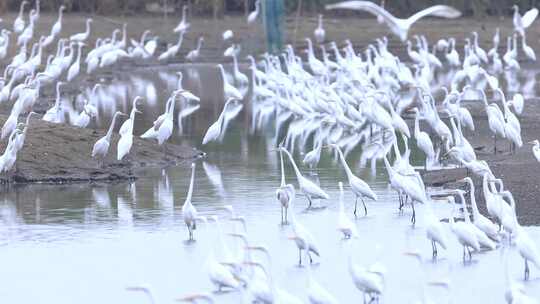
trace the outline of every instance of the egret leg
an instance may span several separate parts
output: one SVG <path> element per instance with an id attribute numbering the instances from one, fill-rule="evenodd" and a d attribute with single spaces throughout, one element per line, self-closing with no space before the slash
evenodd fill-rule
<path id="1" fill-rule="evenodd" d="M 312 201 L 309 195 L 306 195 L 306 196 L 308 200 L 308 209 L 312 207 Z"/>
<path id="2" fill-rule="evenodd" d="M 284 222 L 284 212 L 283 207 L 282 205 L 280 209 L 281 211 L 281 223 L 283 226 Z"/>
<path id="3" fill-rule="evenodd" d="M 285 207 L 285 224 L 288 224 L 288 213 L 287 215 L 288 211 L 288 207 Z"/>
<path id="4" fill-rule="evenodd" d="M 433 253 L 432 251 L 433 258 L 436 258 L 438 253 L 437 250 L 437 246 L 435 242 L 435 241 L 432 240 L 432 245 Z"/>
<path id="5" fill-rule="evenodd" d="M 469 261 L 473 260 L 472 259 L 472 255 L 469 247 L 466 247 L 469 257 Z"/>
<path id="6" fill-rule="evenodd" d="M 496 154 L 497 150 L 496 152 L 496 147 L 497 137 L 495 133 L 494 138 L 494 154 Z"/>
<path id="7" fill-rule="evenodd" d="M 357 209 L 357 206 L 358 196 L 356 196 L 355 203 L 355 205 L 353 213 L 356 218 Z"/>
<path id="8" fill-rule="evenodd" d="M 404 205 L 403 202 L 403 199 L 400 193 L 398 193 L 399 205 L 398 211 L 399 210 L 401 213 Z"/>
<path id="9" fill-rule="evenodd" d="M 301 251 L 301 250 L 299 247 L 299 266 L 303 265 L 302 264 Z"/>
<path id="10" fill-rule="evenodd" d="M 411 222 L 414 227 L 416 220 L 415 212 L 414 201 L 412 201 L 411 204 L 413 213 L 411 218 Z"/>
<path id="11" fill-rule="evenodd" d="M 361 196 L 360 198 L 361 200 L 364 208 L 365 214 L 366 217 L 367 215 L 367 207 L 365 203 L 365 202 Z"/>
<path id="12" fill-rule="evenodd" d="M 529 278 L 530 272 L 529 268 L 528 261 L 527 259 L 523 260 L 525 261 L 525 271 L 524 280 L 528 280 Z"/>
<path id="13" fill-rule="evenodd" d="M 466 260 L 466 248 L 467 247 L 463 246 L 463 260 L 464 264 Z"/>
<path id="14" fill-rule="evenodd" d="M 311 265 L 313 262 L 312 256 L 311 255 L 308 249 L 307 251 L 310 262 Z"/>

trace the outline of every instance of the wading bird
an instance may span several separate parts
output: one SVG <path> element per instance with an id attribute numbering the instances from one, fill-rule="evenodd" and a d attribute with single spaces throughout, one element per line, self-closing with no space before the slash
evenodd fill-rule
<path id="1" fill-rule="evenodd" d="M 435 5 L 418 12 L 406 19 L 396 18 L 383 8 L 372 2 L 366 1 L 345 1 L 334 4 L 326 5 L 326 10 L 339 9 L 345 9 L 366 11 L 378 17 L 381 17 L 393 33 L 399 37 L 403 41 L 407 40 L 408 32 L 413 24 L 423 17 L 430 16 L 453 19 L 461 16 L 461 12 L 454 8 L 444 5 Z"/>

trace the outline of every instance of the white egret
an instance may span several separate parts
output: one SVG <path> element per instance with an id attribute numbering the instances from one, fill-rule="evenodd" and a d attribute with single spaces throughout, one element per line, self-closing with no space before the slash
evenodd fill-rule
<path id="1" fill-rule="evenodd" d="M 237 99 L 233 98 L 229 98 L 225 104 L 223 109 L 218 118 L 216 122 L 215 122 L 210 126 L 206 132 L 204 137 L 203 138 L 202 144 L 205 145 L 212 141 L 215 141 L 219 139 L 224 131 L 223 127 L 224 125 L 225 114 L 230 103 L 240 102 Z"/>
<path id="2" fill-rule="evenodd" d="M 287 154 L 296 174 L 296 175 L 300 190 L 306 197 L 309 203 L 308 208 L 312 207 L 312 199 L 329 199 L 329 195 L 313 182 L 302 175 L 295 162 L 292 156 L 285 148 L 281 146 L 279 150 Z"/>
<path id="3" fill-rule="evenodd" d="M 473 221 L 472 219 L 474 225 L 484 232 L 487 236 L 496 241 L 500 239 L 497 227 L 493 222 L 479 212 L 476 201 L 475 194 L 475 187 L 471 177 L 467 177 L 459 181 L 468 183 L 470 190 L 469 190 L 471 200 Z"/>
<path id="4" fill-rule="evenodd" d="M 534 156 L 539 163 L 540 161 L 540 142 L 538 140 L 534 140 L 528 143 L 533 145 L 532 150 Z"/>
<path id="5" fill-rule="evenodd" d="M 79 74 L 80 68 L 81 53 L 82 49 L 85 44 L 83 43 L 79 43 L 77 49 L 77 56 L 75 61 L 69 68 L 67 76 L 67 81 L 70 82 Z"/>
<path id="6" fill-rule="evenodd" d="M 91 24 L 93 21 L 93 19 L 92 18 L 88 18 L 86 21 L 86 28 L 85 32 L 80 33 L 70 36 L 70 41 L 79 42 L 79 43 L 84 42 L 89 38 L 91 29 Z"/>
<path id="7" fill-rule="evenodd" d="M 525 34 L 522 38 L 522 48 L 525 54 L 530 60 L 535 61 L 536 61 L 536 55 L 534 49 L 527 45 L 526 40 L 526 36 Z"/>
<path id="8" fill-rule="evenodd" d="M 222 33 L 222 37 L 224 41 L 226 41 L 233 38 L 234 36 L 234 32 L 231 30 L 229 29 L 227 30 Z"/>
<path id="9" fill-rule="evenodd" d="M 54 105 L 49 109 L 46 111 L 42 118 L 42 120 L 54 123 L 60 123 L 64 122 L 64 113 L 61 106 L 62 101 L 61 98 L 61 94 L 60 87 L 65 83 L 58 81 L 56 85 L 56 96 Z"/>
<path id="10" fill-rule="evenodd" d="M 288 224 L 288 218 L 287 214 L 289 206 L 291 205 L 295 198 L 296 192 L 294 186 L 291 184 L 286 184 L 285 177 L 283 156 L 283 152 L 281 150 L 279 151 L 280 155 L 281 177 L 281 182 L 280 186 L 276 191 L 276 197 L 280 203 L 281 215 L 281 224 Z"/>
<path id="11" fill-rule="evenodd" d="M 452 205 L 452 210 L 449 219 L 451 229 L 458 241 L 463 247 L 463 260 L 465 263 L 466 257 L 467 252 L 469 256 L 469 260 L 472 260 L 471 248 L 475 250 L 476 252 L 480 251 L 480 245 L 478 241 L 477 237 L 472 227 L 464 222 L 455 222 L 454 218 L 455 206 L 455 201 L 453 196 L 449 196 L 448 200 Z"/>
<path id="12" fill-rule="evenodd" d="M 322 149 L 322 145 L 323 147 L 322 141 L 319 141 L 314 143 L 315 146 L 314 149 L 305 154 L 305 156 L 302 162 L 307 165 L 308 165 L 310 169 L 314 169 L 318 164 L 320 160 Z"/>
<path id="13" fill-rule="evenodd" d="M 302 250 L 304 250 L 308 257 L 311 263 L 313 262 L 311 254 L 315 254 L 316 256 L 320 256 L 320 253 L 314 237 L 306 228 L 297 221 L 294 212 L 291 213 L 291 219 L 293 231 L 293 235 L 288 238 L 294 241 L 299 251 L 299 265 L 302 265 Z"/>
<path id="14" fill-rule="evenodd" d="M 94 144 L 92 152 L 92 157 L 95 158 L 101 158 L 103 164 L 104 159 L 106 156 L 108 152 L 110 144 L 110 142 L 113 130 L 114 129 L 117 117 L 121 115 L 126 115 L 118 110 L 113 116 L 110 126 L 106 134 L 106 135 L 101 138 Z"/>
<path id="15" fill-rule="evenodd" d="M 353 174 L 345 159 L 345 157 L 342 152 L 338 145 L 334 144 L 330 144 L 330 146 L 337 150 L 342 165 L 346 173 L 351 190 L 355 196 L 355 201 L 354 214 L 356 217 L 358 199 L 360 199 L 364 207 L 365 215 L 367 215 L 367 207 L 364 200 L 364 196 L 374 201 L 377 201 L 377 196 L 372 190 L 367 183 L 358 177 Z"/>
<path id="16" fill-rule="evenodd" d="M 24 7 L 30 2 L 26 1 L 22 1 L 20 5 L 19 12 L 17 17 L 14 21 L 13 26 L 13 32 L 17 34 L 18 34 L 22 33 L 25 28 L 24 13 Z"/>
<path id="17" fill-rule="evenodd" d="M 192 201 L 192 197 L 194 182 L 195 170 L 196 166 L 195 163 L 192 163 L 191 168 L 191 178 L 188 193 L 186 199 L 182 208 L 182 212 L 183 218 L 189 232 L 189 240 L 193 241 L 194 240 L 193 236 L 193 232 L 196 228 L 197 211 L 195 207 L 193 206 Z"/>
<path id="18" fill-rule="evenodd" d="M 414 205 L 414 202 L 417 202 L 425 204 L 427 202 L 428 198 L 425 190 L 418 181 L 419 176 L 415 175 L 409 176 L 400 174 L 393 169 L 390 164 L 385 153 L 382 159 L 384 159 L 385 167 L 389 176 L 391 186 L 398 192 L 400 201 L 400 206 L 401 208 L 402 200 L 401 195 L 405 194 L 412 200 L 410 202 L 413 213 L 411 217 L 411 222 L 414 226 L 416 222 L 416 213 Z"/>
<path id="19" fill-rule="evenodd" d="M 404 42 L 407 38 L 408 32 L 413 24 L 423 17 L 432 16 L 453 19 L 461 16 L 461 12 L 449 6 L 443 5 L 435 5 L 418 12 L 406 19 L 397 18 L 390 14 L 383 8 L 372 2 L 366 1 L 345 1 L 334 4 L 327 5 L 324 7 L 328 10 L 333 9 L 346 9 L 366 11 L 378 17 L 381 17 L 393 33 L 399 37 Z"/>
<path id="20" fill-rule="evenodd" d="M 169 46 L 167 50 L 158 56 L 158 60 L 161 61 L 165 61 L 174 58 L 178 53 L 182 44 L 184 32 L 183 31 L 179 33 L 179 37 L 177 43 L 173 45 Z"/>
<path id="21" fill-rule="evenodd" d="M 61 5 L 58 10 L 58 18 L 54 25 L 52 26 L 50 34 L 46 38 L 43 42 L 43 46 L 46 47 L 52 43 L 59 35 L 61 33 L 62 27 L 63 11 L 67 8 L 63 5 Z"/>
<path id="22" fill-rule="evenodd" d="M 351 277 L 356 288 L 362 292 L 363 296 L 364 303 L 366 303 L 365 297 L 367 294 L 370 298 L 369 303 L 374 301 L 378 301 L 379 296 L 382 294 L 384 287 L 384 277 L 382 272 L 376 271 L 372 271 L 372 269 L 367 269 L 355 264 L 350 253 L 348 253 L 348 270 Z"/>
<path id="23" fill-rule="evenodd" d="M 464 195 L 465 191 L 461 190 L 462 189 L 458 189 L 454 191 L 459 195 L 461 202 L 463 210 L 464 215 L 465 223 L 469 228 L 475 235 L 479 245 L 488 249 L 493 250 L 496 248 L 496 244 L 487 236 L 487 234 L 472 223 L 469 214 L 468 209 Z"/>
<path id="24" fill-rule="evenodd" d="M 26 137 L 27 132 L 30 124 L 30 119 L 32 115 L 36 115 L 38 114 L 32 111 L 27 115 L 23 130 L 22 131 L 15 139 L 14 143 L 14 147 L 16 151 L 20 151 L 23 148 Z"/>
<path id="25" fill-rule="evenodd" d="M 533 8 L 528 11 L 522 16 L 519 13 L 519 8 L 517 5 L 513 5 L 512 8 L 514 11 L 513 17 L 513 21 L 514 31 L 518 32 L 521 36 L 525 36 L 525 30 L 530 27 L 537 17 L 539 12 L 537 8 Z"/>
<path id="26" fill-rule="evenodd" d="M 343 199 L 344 201 L 343 182 L 338 182 L 340 192 L 339 201 L 339 205 L 338 224 L 337 228 L 343 235 L 344 239 L 350 239 L 351 237 L 358 238 L 358 232 L 356 227 L 354 223 L 349 219 L 345 213 L 344 208 L 344 204 Z"/>
<path id="27" fill-rule="evenodd" d="M 250 24 L 254 23 L 256 20 L 259 14 L 260 8 L 261 3 L 260 0 L 256 0 L 255 3 L 255 7 L 254 11 L 250 12 L 250 13 L 247 18 L 247 23 Z"/>
<path id="28" fill-rule="evenodd" d="M 227 101 L 230 98 L 234 98 L 239 100 L 243 100 L 243 96 L 238 89 L 231 85 L 227 80 L 227 79 L 224 68 L 221 64 L 218 64 L 218 67 L 220 70 L 223 82 L 224 96 L 224 97 Z"/>
<path id="29" fill-rule="evenodd" d="M 186 5 L 185 4 L 182 8 L 182 18 L 179 24 L 175 27 L 174 31 L 175 33 L 184 32 L 190 27 L 190 23 L 188 22 L 187 21 L 187 14 L 188 6 Z"/>
<path id="30" fill-rule="evenodd" d="M 137 95 L 133 101 L 133 106 L 129 118 L 120 126 L 119 132 L 120 138 L 117 145 L 117 160 L 121 160 L 129 153 L 133 143 L 133 133 L 135 118 L 135 113 L 143 113 L 137 109 L 137 103 L 142 97 Z"/>
<path id="31" fill-rule="evenodd" d="M 157 129 L 157 137 L 156 137 L 159 145 L 163 144 L 169 139 L 172 134 L 174 126 L 173 122 L 173 118 L 174 110 L 176 102 L 176 93 L 177 95 L 176 91 L 171 98 L 172 100 L 168 109 L 162 122 Z"/>
<path id="32" fill-rule="evenodd" d="M 200 36 L 202 37 L 199 37 L 196 49 L 190 51 L 186 56 L 186 60 L 193 62 L 195 61 L 199 58 L 200 54 L 200 50 L 202 46 L 203 40 L 204 42 L 204 37 Z"/>
<path id="33" fill-rule="evenodd" d="M 314 35 L 316 42 L 320 44 L 324 43 L 325 39 L 325 30 L 323 27 L 323 16 L 324 15 L 320 14 L 318 16 L 318 25 L 316 29 L 314 31 Z"/>
<path id="34" fill-rule="evenodd" d="M 427 170 L 427 166 L 433 159 L 435 155 L 433 144 L 429 135 L 425 132 L 420 130 L 419 123 L 419 119 L 420 114 L 416 108 L 414 108 L 415 114 L 414 131 L 414 135 L 418 148 L 423 151 L 426 157 L 424 169 Z"/>

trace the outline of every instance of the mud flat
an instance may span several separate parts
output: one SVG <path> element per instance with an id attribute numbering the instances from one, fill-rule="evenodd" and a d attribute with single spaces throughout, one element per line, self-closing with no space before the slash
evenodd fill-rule
<path id="1" fill-rule="evenodd" d="M 192 147 L 170 144 L 159 146 L 155 140 L 140 139 L 136 136 L 133 137 L 133 144 L 130 154 L 122 161 L 116 161 L 116 146 L 119 139 L 119 134 L 113 134 L 108 155 L 103 166 L 99 161 L 92 158 L 91 153 L 94 143 L 105 134 L 106 130 L 81 129 L 64 124 L 54 124 L 43 121 L 36 115 L 31 118 L 24 146 L 19 153 L 15 170 L 0 177 L 0 183 L 62 183 L 123 180 L 136 179 L 142 168 L 173 165 L 190 160 L 204 154 Z M 0 150 L 4 152 L 7 140 L 0 142 Z M 0 125 L 4 123 L 6 116 L 0 114 Z"/>
<path id="2" fill-rule="evenodd" d="M 476 128 L 474 132 L 468 131 L 464 134 L 476 151 L 478 159 L 487 161 L 495 176 L 502 179 L 504 183 L 504 188 L 512 192 L 516 201 L 517 212 L 519 222 L 524 225 L 540 225 L 540 164 L 534 157 L 531 146 L 528 142 L 540 137 L 540 105 L 536 98 L 526 100 L 523 113 L 519 118 L 521 125 L 524 145 L 513 154 L 510 153 L 509 141 L 504 139 L 497 140 L 497 154 L 493 149 L 493 138 L 488 126 L 487 119 L 482 102 L 478 101 L 462 103 L 470 110 L 474 120 Z M 456 183 L 456 181 L 467 176 L 467 170 L 463 168 L 455 168 L 423 172 L 424 179 L 427 185 L 440 186 L 447 188 L 460 188 L 465 189 L 466 185 Z M 482 187 L 482 178 L 474 176 L 470 173 L 475 185 L 475 197 L 483 214 L 487 214 Z M 498 100 L 497 102 L 502 109 L 502 104 Z"/>

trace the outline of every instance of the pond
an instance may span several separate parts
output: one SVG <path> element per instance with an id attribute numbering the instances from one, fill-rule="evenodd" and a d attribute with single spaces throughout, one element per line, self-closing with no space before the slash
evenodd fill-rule
<path id="1" fill-rule="evenodd" d="M 126 290 L 128 286 L 146 285 L 152 287 L 157 303 L 172 303 L 174 299 L 187 294 L 215 291 L 207 276 L 206 262 L 211 251 L 219 258 L 223 253 L 216 225 L 200 223 L 195 233 L 196 242 L 185 242 L 188 236 L 181 212 L 190 180 L 189 163 L 174 167 L 149 168 L 135 182 L 112 184 L 34 185 L 6 188 L 0 195 L 0 258 L 1 262 L 0 297 L 4 303 L 149 303 L 144 295 Z M 227 221 L 229 214 L 222 206 L 232 205 L 236 213 L 245 217 L 248 240 L 255 245 L 264 244 L 272 255 L 272 275 L 277 285 L 306 301 L 307 269 L 297 265 L 298 253 L 294 242 L 287 238 L 292 235 L 291 226 L 280 226 L 280 211 L 275 192 L 280 183 L 279 154 L 273 150 L 283 137 L 283 131 L 276 133 L 273 112 L 261 104 L 245 103 L 242 110 L 232 109 L 226 135 L 221 142 L 202 146 L 202 139 L 208 126 L 216 120 L 223 107 L 223 88 L 215 66 L 178 66 L 170 68 L 145 68 L 129 73 L 118 71 L 99 90 L 100 110 L 99 126 L 106 128 L 114 111 L 121 110 L 128 113 L 133 96 L 142 95 L 145 99 L 135 123 L 135 135 L 143 133 L 164 110 L 166 99 L 177 86 L 177 71 L 184 72 L 183 86 L 202 98 L 200 104 L 181 103 L 176 110 L 173 142 L 189 144 L 206 152 L 208 157 L 196 161 L 195 186 L 192 200 L 199 213 L 206 216 L 218 215 L 225 233 L 241 230 L 239 223 Z M 363 296 L 354 286 L 347 269 L 347 255 L 351 255 L 356 264 L 368 266 L 379 261 L 387 269 L 382 303 L 404 303 L 421 300 L 423 296 L 439 302 L 475 303 L 504 303 L 505 278 L 503 249 L 474 254 L 472 263 L 463 264 L 461 247 L 447 228 L 451 242 L 447 250 L 439 250 L 439 260 L 431 261 L 431 245 L 425 236 L 424 208 L 419 207 L 416 228 L 410 225 L 410 207 L 400 215 L 397 195 L 390 187 L 381 161 L 374 170 L 362 161 L 362 149 L 353 149 L 346 158 L 356 175 L 365 180 L 379 197 L 377 202 L 368 201 L 368 215 L 354 219 L 360 238 L 345 241 L 337 230 L 339 181 L 347 183 L 346 175 L 334 154 L 324 150 L 317 171 L 311 171 L 302 165 L 301 170 L 305 176 L 319 184 L 330 196 L 329 200 L 316 202 L 320 209 L 306 210 L 307 202 L 303 196 L 297 195 L 293 211 L 298 219 L 315 237 L 322 254 L 311 267 L 311 274 L 342 303 L 360 302 Z M 509 274 L 516 280 L 522 280 L 524 262 L 512 249 L 509 254 Z M 529 296 L 540 299 L 540 270 L 533 267 L 530 281 L 524 284 Z M 217 303 L 239 303 L 249 298 L 245 290 L 216 295 Z M 451 206 L 442 202 L 434 204 L 435 214 L 442 219 L 450 216 Z M 426 281 L 447 279 L 451 281 L 449 289 L 434 286 L 422 287 Z M 347 215 L 352 218 L 353 196 L 346 186 L 345 197 Z M 234 253 L 242 243 L 225 234 L 224 241 Z M 286 180 L 296 185 L 296 179 L 290 163 L 286 161 Z M 538 247 L 540 243 L 540 228 L 526 227 Z M 425 259 L 420 263 L 403 252 L 419 250 Z M 423 158 L 414 150 L 410 159 L 417 166 L 423 165 Z M 295 159 L 299 165 L 303 157 L 297 149 Z"/>

